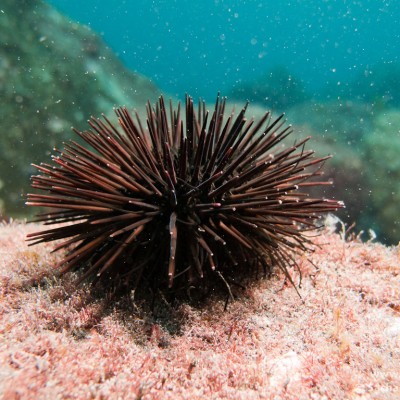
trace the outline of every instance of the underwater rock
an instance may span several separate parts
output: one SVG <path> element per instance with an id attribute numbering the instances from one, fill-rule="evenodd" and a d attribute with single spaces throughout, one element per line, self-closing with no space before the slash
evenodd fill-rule
<path id="1" fill-rule="evenodd" d="M 375 109 L 380 109 L 400 106 L 400 62 L 384 62 L 367 67 L 358 73 L 350 82 L 339 85 L 335 82 L 327 86 L 326 92 L 336 97 L 339 96 L 343 99 L 355 99 L 367 103 L 374 104 Z"/>
<path id="2" fill-rule="evenodd" d="M 232 90 L 228 97 L 235 100 L 255 102 L 271 108 L 275 110 L 283 111 L 296 104 L 309 100 L 310 96 L 306 92 L 302 82 L 291 74 L 285 66 L 276 66 L 267 72 L 257 80 L 238 83 Z"/>
<path id="3" fill-rule="evenodd" d="M 374 217 L 379 227 L 384 227 L 384 235 L 388 241 L 395 244 L 400 241 L 400 214 L 399 210 L 400 198 L 400 110 L 392 110 L 387 112 L 383 112 L 377 116 L 374 122 L 374 131 L 366 138 L 365 145 L 366 160 L 368 160 L 368 171 L 373 172 L 369 174 L 371 191 L 371 201 L 374 208 Z"/>
<path id="4" fill-rule="evenodd" d="M 287 111 L 291 121 L 295 124 L 306 124 L 312 126 L 313 130 L 337 143 L 352 147 L 355 152 L 360 153 L 362 150 L 360 143 L 366 135 L 370 133 L 373 126 L 374 108 L 369 104 L 361 102 L 348 100 L 346 101 L 335 100 L 324 102 L 311 101 L 296 105 Z"/>
<path id="5" fill-rule="evenodd" d="M 325 196 L 335 196 L 342 199 L 346 205 L 346 209 L 338 212 L 339 217 L 348 224 L 356 223 L 356 231 L 373 229 L 376 233 L 378 240 L 387 244 L 397 244 L 400 238 L 398 203 L 400 199 L 400 168 L 398 156 L 400 149 L 400 112 L 393 110 L 378 110 L 376 105 L 364 103 L 357 101 L 343 100 L 324 103 L 311 102 L 292 107 L 288 112 L 289 119 L 297 126 L 297 131 L 310 134 L 314 137 L 314 148 L 319 154 L 330 153 L 335 156 L 327 166 L 326 174 L 334 179 L 335 185 L 327 188 Z"/>
<path id="6" fill-rule="evenodd" d="M 43 159 L 55 145 L 59 146 L 73 135 L 69 129 L 72 125 L 78 128 L 83 127 L 89 115 L 98 115 L 105 110 L 110 110 L 111 115 L 113 106 L 126 105 L 133 108 L 136 104 L 141 105 L 148 99 L 155 101 L 159 95 L 155 85 L 148 79 L 127 69 L 123 65 L 97 34 L 85 26 L 72 22 L 46 3 L 39 0 L 20 1 L 10 0 L 2 0 L 0 8 L 0 94 L 2 101 L 0 112 L 1 127 L 0 136 L 0 215 L 22 215 L 24 211 L 21 196 L 29 185 L 29 176 L 34 170 L 29 164 Z"/>
<path id="7" fill-rule="evenodd" d="M 151 399 L 272 399 L 399 399 L 400 331 L 400 246 L 389 248 L 378 243 L 361 243 L 357 240 L 326 232 L 314 239 L 315 252 L 296 257 L 301 267 L 302 277 L 301 300 L 289 284 L 281 285 L 285 275 L 280 271 L 271 279 L 261 279 L 251 285 L 223 312 L 224 301 L 211 292 L 202 307 L 183 304 L 173 306 L 164 299 L 155 317 L 147 305 L 127 296 L 114 305 L 109 298 L 97 296 L 86 287 L 76 288 L 74 272 L 55 279 L 53 266 L 62 259 L 63 253 L 51 253 L 49 243 L 28 249 L 21 245 L 27 233 L 39 229 L 38 224 L 0 224 L 0 281 L 1 335 L 0 358 L 1 366 L 0 399 L 85 399 L 89 398 L 106 399 L 142 398 Z M 297 283 L 300 276 L 296 272 L 293 276 Z"/>
<path id="8" fill-rule="evenodd" d="M 364 195 L 366 192 L 359 189 L 366 186 L 366 180 L 363 174 L 364 163 L 358 142 L 360 138 L 365 134 L 366 126 L 372 126 L 372 121 L 365 121 L 365 125 L 355 122 L 361 119 L 361 109 L 343 111 L 343 118 L 341 114 L 342 107 L 335 104 L 327 104 L 311 102 L 292 107 L 287 113 L 289 120 L 293 122 L 296 131 L 302 136 L 309 135 L 313 136 L 313 149 L 319 154 L 325 155 L 332 154 L 333 158 L 324 166 L 325 176 L 329 176 L 333 180 L 333 185 L 325 187 L 323 195 L 327 197 L 334 197 L 342 199 L 347 208 L 338 211 L 339 218 L 348 225 L 356 221 L 357 229 L 363 229 L 361 222 L 366 211 Z M 322 194 L 311 191 L 313 196 Z"/>

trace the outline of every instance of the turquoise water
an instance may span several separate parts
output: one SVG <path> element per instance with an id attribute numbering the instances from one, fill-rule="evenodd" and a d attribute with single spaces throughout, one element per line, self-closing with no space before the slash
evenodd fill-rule
<path id="1" fill-rule="evenodd" d="M 110 0 L 106 2 L 90 1 L 53 0 L 49 2 L 75 20 L 90 25 L 92 29 L 102 34 L 105 41 L 113 48 L 128 67 L 149 77 L 165 92 L 181 97 L 185 92 L 208 99 L 214 99 L 217 90 L 225 93 L 242 82 L 256 79 L 274 66 L 284 66 L 293 74 L 302 80 L 306 89 L 313 95 L 320 93 L 326 85 L 342 85 L 375 65 L 399 62 L 400 20 L 400 0 L 372 0 L 350 1 L 343 0 L 239 1 L 206 0 L 198 1 L 148 1 L 142 0 L 130 1 Z"/>

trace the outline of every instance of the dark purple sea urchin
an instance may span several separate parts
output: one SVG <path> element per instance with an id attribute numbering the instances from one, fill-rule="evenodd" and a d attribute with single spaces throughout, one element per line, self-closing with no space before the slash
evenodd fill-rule
<path id="1" fill-rule="evenodd" d="M 281 116 L 273 120 L 268 112 L 256 123 L 245 118 L 246 105 L 235 118 L 234 112 L 225 117 L 225 101 L 218 97 L 212 114 L 207 111 L 204 103 L 200 102 L 196 111 L 191 97 L 186 97 L 186 114 L 183 123 L 180 106 L 167 110 L 161 96 L 156 107 L 147 104 L 147 130 L 138 116 L 134 119 L 125 108 L 116 109 L 119 128 L 103 116 L 103 120 L 90 118 L 91 130 L 76 133 L 95 150 L 90 150 L 74 141 L 64 144 L 64 150 L 53 157 L 51 164 L 35 165 L 42 175 L 32 176 L 32 187 L 47 194 L 28 194 L 27 205 L 44 207 L 48 210 L 36 219 L 46 225 L 61 224 L 53 228 L 27 235 L 32 244 L 64 239 L 54 250 L 67 249 L 66 257 L 56 266 L 64 273 L 79 268 L 83 273 L 80 280 L 102 281 L 114 288 L 136 289 L 140 287 L 156 290 L 169 288 L 175 292 L 195 287 L 211 288 L 216 281 L 223 283 L 230 293 L 229 287 L 236 277 L 262 269 L 268 273 L 274 265 L 281 269 L 292 283 L 287 267 L 296 266 L 294 254 L 309 250 L 311 243 L 305 232 L 316 227 L 321 214 L 341 208 L 343 203 L 333 200 L 311 198 L 300 190 L 305 187 L 329 184 L 311 179 L 321 175 L 320 167 L 327 158 L 313 158 L 313 152 L 304 149 L 307 138 L 289 147 L 276 146 L 293 131 Z"/>

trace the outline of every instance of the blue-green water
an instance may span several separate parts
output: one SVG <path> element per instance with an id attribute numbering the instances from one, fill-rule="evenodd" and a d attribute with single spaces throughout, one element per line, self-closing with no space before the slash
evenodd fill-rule
<path id="1" fill-rule="evenodd" d="M 362 73 L 375 64 L 399 62 L 400 46 L 400 0 L 362 0 L 358 1 L 334 0 L 274 0 L 234 1 L 212 0 L 190 1 L 181 0 L 149 1 L 143 0 L 129 1 L 111 0 L 102 2 L 91 0 L 83 2 L 67 0 L 51 0 L 52 4 L 75 20 L 89 25 L 96 31 L 101 33 L 105 41 L 113 48 L 128 67 L 149 77 L 164 91 L 181 97 L 185 92 L 213 100 L 217 91 L 226 92 L 242 82 L 255 79 L 276 65 L 284 65 L 293 74 L 302 80 L 307 90 L 314 95 L 319 92 L 329 83 L 334 86 L 350 81 L 357 73 Z"/>

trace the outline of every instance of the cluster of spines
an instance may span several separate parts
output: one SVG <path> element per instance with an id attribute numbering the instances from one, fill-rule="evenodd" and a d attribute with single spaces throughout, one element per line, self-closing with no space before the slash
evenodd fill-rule
<path id="1" fill-rule="evenodd" d="M 192 99 L 186 98 L 186 123 L 182 122 L 180 104 L 175 111 L 171 103 L 168 113 L 162 96 L 154 109 L 148 102 L 146 129 L 137 113 L 135 120 L 125 108 L 116 109 L 120 130 L 103 114 L 103 120 L 92 118 L 89 122 L 91 130 L 76 133 L 96 151 L 90 150 L 74 141 L 65 144 L 64 150 L 53 157 L 53 164 L 35 165 L 42 175 L 32 177 L 32 187 L 48 193 L 28 195 L 28 205 L 57 209 L 43 213 L 36 219 L 48 225 L 63 223 L 57 227 L 28 235 L 33 244 L 67 238 L 54 249 L 69 249 L 67 256 L 57 265 L 63 273 L 81 266 L 84 272 L 81 279 L 109 277 L 134 289 L 142 282 L 156 287 L 166 281 L 170 288 L 179 275 L 184 285 L 189 286 L 214 272 L 225 281 L 223 274 L 230 275 L 240 263 L 244 269 L 261 266 L 265 271 L 277 265 L 291 281 L 287 266 L 296 265 L 293 254 L 309 249 L 310 242 L 303 231 L 316 228 L 316 221 L 322 214 L 340 208 L 342 203 L 332 200 L 310 198 L 298 189 L 303 187 L 324 185 L 330 182 L 311 180 L 321 174 L 320 168 L 328 157 L 314 159 L 313 152 L 303 149 L 309 137 L 287 148 L 279 146 L 292 131 L 281 115 L 273 121 L 268 111 L 257 123 L 245 119 L 246 105 L 235 117 L 234 112 L 225 118 L 225 101 L 218 98 L 211 116 L 201 101 L 196 113 Z"/>

